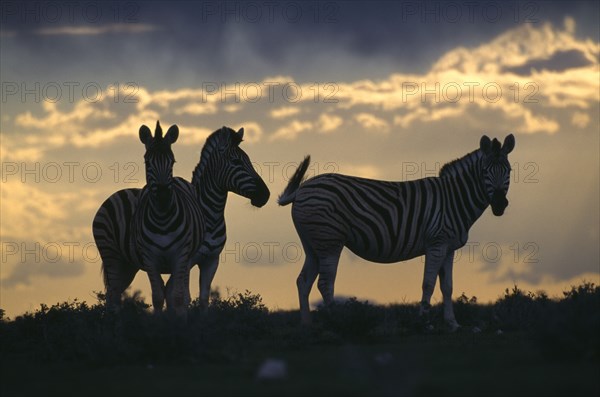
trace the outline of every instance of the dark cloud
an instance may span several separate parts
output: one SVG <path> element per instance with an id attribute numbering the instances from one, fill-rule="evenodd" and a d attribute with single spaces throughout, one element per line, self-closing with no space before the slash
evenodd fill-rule
<path id="1" fill-rule="evenodd" d="M 555 72 L 560 72 L 568 69 L 588 66 L 592 64 L 581 51 L 575 50 L 571 50 L 567 51 L 560 51 L 555 53 L 550 57 L 546 59 L 533 59 L 528 61 L 527 63 L 517 67 L 505 68 L 503 72 L 513 73 L 526 76 L 531 74 L 533 70 L 541 71 L 543 70 Z"/>
<path id="2" fill-rule="evenodd" d="M 577 31 L 584 36 L 598 37 L 598 25 L 591 15 L 598 15 L 598 4 L 593 2 L 451 2 L 389 1 L 371 2 L 349 1 L 321 2 L 243 2 L 194 1 L 188 2 L 98 3 L 102 16 L 95 21 L 81 9 L 71 19 L 63 8 L 63 17 L 51 22 L 47 16 L 36 21 L 21 15 L 23 9 L 49 8 L 43 2 L 11 3 L 18 10 L 3 13 L 3 32 L 13 32 L 15 36 L 3 38 L 3 53 L 12 55 L 10 60 L 3 56 L 3 74 L 9 77 L 18 73 L 36 77 L 81 81 L 89 72 L 105 84 L 114 80 L 135 81 L 150 88 L 198 85 L 203 81 L 258 80 L 266 75 L 286 74 L 305 81 L 318 75 L 320 79 L 340 81 L 363 78 L 363 70 L 368 69 L 372 78 L 382 78 L 395 71 L 423 72 L 443 53 L 458 46 L 474 46 L 487 41 L 502 32 L 525 22 L 538 24 L 547 21 L 560 26 L 566 14 L 573 16 L 578 23 Z M 148 25 L 158 29 L 137 33 L 110 33 L 98 35 L 61 35 L 41 36 L 37 33 L 41 29 L 69 26 L 97 27 L 116 23 Z"/>

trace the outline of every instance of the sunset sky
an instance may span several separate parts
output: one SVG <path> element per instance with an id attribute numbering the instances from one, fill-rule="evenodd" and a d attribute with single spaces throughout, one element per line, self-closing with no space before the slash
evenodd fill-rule
<path id="1" fill-rule="evenodd" d="M 175 174 L 190 179 L 206 136 L 223 125 L 246 130 L 243 146 L 271 191 L 271 201 L 262 209 L 254 209 L 246 199 L 230 194 L 226 212 L 229 238 L 213 285 L 223 293 L 249 290 L 260 295 L 270 309 L 298 308 L 295 280 L 304 260 L 288 207 L 277 207 L 276 198 L 305 154 L 313 156 L 309 175 L 331 172 L 400 181 L 436 175 L 442 165 L 477 148 L 482 134 L 501 139 L 513 132 L 517 144 L 509 159 L 513 167 L 508 210 L 499 218 L 487 211 L 470 231 L 469 242 L 457 255 L 454 276 L 455 298 L 463 292 L 484 302 L 494 300 L 512 285 L 554 296 L 585 279 L 600 285 L 600 134 L 599 5 L 596 1 L 458 2 L 260 2 L 28 2 L 6 1 L 1 3 L 0 55 L 1 99 L 0 306 L 11 317 L 47 304 L 74 299 L 94 301 L 93 291 L 103 290 L 98 254 L 92 241 L 91 222 L 100 204 L 115 190 L 144 186 L 143 147 L 137 134 L 141 124 L 179 125 L 180 138 L 173 148 L 176 157 Z M 337 296 L 352 296 L 378 303 L 412 302 L 420 300 L 424 258 L 391 265 L 371 264 L 345 250 L 340 260 L 336 288 Z M 132 287 L 150 296 L 148 277 L 139 271 Z M 198 295 L 198 268 L 191 275 L 192 296 Z M 442 301 L 438 286 L 431 303 Z M 314 287 L 310 301 L 321 299 Z"/>

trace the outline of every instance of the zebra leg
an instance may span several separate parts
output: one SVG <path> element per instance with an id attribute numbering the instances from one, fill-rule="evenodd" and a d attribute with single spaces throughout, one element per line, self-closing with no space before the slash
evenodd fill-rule
<path id="1" fill-rule="evenodd" d="M 301 321 L 302 324 L 307 325 L 311 323 L 309 300 L 310 291 L 318 274 L 318 263 L 317 259 L 311 251 L 305 247 L 305 252 L 306 258 L 302 269 L 298 277 L 296 282 L 298 290 L 299 298 Z"/>
<path id="2" fill-rule="evenodd" d="M 165 288 L 165 296 L 167 297 L 172 296 L 173 292 L 174 285 L 173 278 L 174 277 L 170 276 L 167 281 Z M 184 293 L 183 303 L 184 307 L 189 307 L 191 302 L 191 298 L 190 293 L 188 288 Z M 184 285 L 189 285 L 189 272 L 185 274 L 185 278 Z M 169 300 L 167 298 L 167 310 L 172 309 L 169 304 Z"/>
<path id="3" fill-rule="evenodd" d="M 186 300 L 186 293 L 189 297 L 189 275 L 190 267 L 188 261 L 183 261 L 180 259 L 173 268 L 172 274 L 169 280 L 169 287 L 166 295 L 167 307 L 169 311 L 174 311 L 177 316 L 184 318 L 187 316 L 187 307 L 185 306 Z"/>
<path id="4" fill-rule="evenodd" d="M 334 291 L 334 287 L 339 259 L 343 246 L 341 247 L 337 247 L 333 250 L 325 254 L 317 253 L 318 261 L 318 269 L 319 275 L 318 284 L 318 288 L 323 298 L 324 303 L 327 307 L 333 303 Z"/>
<path id="5" fill-rule="evenodd" d="M 160 273 L 153 267 L 148 267 L 147 271 L 149 279 L 151 285 L 152 295 L 152 302 L 155 314 L 162 311 L 164 305 L 165 299 L 165 285 Z"/>
<path id="6" fill-rule="evenodd" d="M 201 306 L 205 312 L 208 310 L 210 291 L 212 282 L 216 273 L 218 266 L 219 258 L 218 254 L 213 256 L 201 258 L 204 259 L 199 263 L 200 273 L 200 302 Z"/>
<path id="7" fill-rule="evenodd" d="M 130 285 L 134 278 L 138 270 L 137 268 L 128 266 L 121 261 L 105 261 L 103 264 L 105 291 L 106 289 L 106 306 L 112 310 L 116 309 L 120 306 L 122 294 Z"/>
<path id="8" fill-rule="evenodd" d="M 194 265 L 191 265 L 189 269 L 185 274 L 185 280 L 184 282 L 187 287 L 184 292 L 184 305 L 186 308 L 190 306 L 191 300 L 191 296 L 189 288 L 189 279 L 191 268 Z"/>
<path id="9" fill-rule="evenodd" d="M 426 252 L 423 283 L 422 286 L 422 297 L 420 307 L 420 315 L 422 316 L 428 313 L 431 306 L 430 302 L 432 294 L 433 294 L 438 274 L 446 256 L 447 247 L 439 246 L 429 248 Z"/>
<path id="10" fill-rule="evenodd" d="M 452 277 L 453 265 L 454 251 L 450 251 L 447 255 L 439 271 L 440 287 L 443 297 L 444 319 L 452 332 L 456 331 L 460 326 L 457 322 L 454 315 L 452 299 L 453 287 Z"/>

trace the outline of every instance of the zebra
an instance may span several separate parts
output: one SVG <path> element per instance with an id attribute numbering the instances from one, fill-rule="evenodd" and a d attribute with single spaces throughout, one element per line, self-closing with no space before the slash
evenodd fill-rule
<path id="1" fill-rule="evenodd" d="M 237 133 L 232 129 L 227 127 L 223 127 L 214 132 L 208 137 L 202 149 L 199 163 L 193 171 L 192 184 L 196 189 L 200 205 L 207 222 L 206 234 L 201 246 L 194 257 L 193 263 L 199 265 L 200 271 L 199 290 L 201 308 L 207 309 L 210 292 L 210 288 L 218 267 L 219 257 L 226 243 L 226 227 L 224 213 L 227 197 L 229 191 L 250 199 L 252 205 L 259 208 L 264 206 L 269 201 L 270 191 L 265 183 L 255 170 L 248 155 L 240 147 L 244 133 L 244 129 L 240 128 Z"/>
<path id="2" fill-rule="evenodd" d="M 425 254 L 425 261 L 420 315 L 427 313 L 438 275 L 443 298 L 444 320 L 452 331 L 460 327 L 455 318 L 452 303 L 452 278 L 454 251 L 466 244 L 470 228 L 490 204 L 494 216 L 501 216 L 508 205 L 507 195 L 511 169 L 507 156 L 514 148 L 516 138 L 510 133 L 501 145 L 498 139 L 481 136 L 479 149 L 446 164 L 440 169 L 439 176 L 403 182 L 381 181 L 337 174 L 323 174 L 304 181 L 304 177 L 310 161 L 310 155 L 301 163 L 277 201 L 282 206 L 293 203 L 291 215 L 305 252 L 305 261 L 297 280 L 297 284 L 302 324 L 311 323 L 308 298 L 313 284 L 318 275 L 318 287 L 326 306 L 333 302 L 334 286 L 340 254 L 344 246 L 363 259 L 380 263 L 389 263 L 408 260 Z"/>
<path id="3" fill-rule="evenodd" d="M 237 131 L 224 126 L 209 135 L 201 151 L 200 160 L 193 173 L 192 184 L 205 221 L 204 237 L 200 247 L 196 252 L 192 260 L 192 266 L 198 263 L 200 270 L 200 305 L 207 309 L 211 284 L 218 266 L 219 256 L 226 244 L 226 227 L 224 213 L 228 191 L 250 198 L 252 206 L 261 207 L 267 203 L 270 196 L 269 189 L 253 167 L 248 155 L 240 148 L 245 129 L 241 128 Z M 104 282 L 107 293 L 107 306 L 114 308 L 119 305 L 122 293 L 131 283 L 140 267 L 135 248 L 130 242 L 130 221 L 137 206 L 141 189 L 132 188 L 118 191 L 111 195 L 99 208 L 93 222 L 93 229 L 95 240 L 103 261 Z M 160 273 L 167 274 L 171 273 L 171 269 L 163 268 Z M 186 303 L 190 302 L 189 289 L 187 290 Z"/>
<path id="4" fill-rule="evenodd" d="M 204 233 L 205 222 L 192 185 L 183 179 L 173 177 L 173 167 L 175 160 L 171 147 L 177 140 L 179 132 L 177 125 L 171 126 L 163 138 L 161 124 L 157 121 L 154 138 L 148 126 L 143 125 L 139 131 L 139 137 L 146 149 L 145 156 L 146 185 L 140 192 L 137 207 L 131 219 L 131 239 L 138 255 L 140 267 L 148 273 L 152 289 L 152 302 L 156 311 L 161 310 L 166 296 L 167 308 L 172 309 L 178 314 L 185 314 L 184 303 L 188 289 L 190 263 L 193 255 L 199 249 Z M 166 269 L 171 270 L 172 276 L 165 288 L 161 274 Z"/>

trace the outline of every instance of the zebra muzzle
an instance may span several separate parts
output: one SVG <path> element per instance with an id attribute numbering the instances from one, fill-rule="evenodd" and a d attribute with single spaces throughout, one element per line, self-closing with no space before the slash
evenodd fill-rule
<path id="1" fill-rule="evenodd" d="M 496 190 L 493 195 L 491 202 L 492 211 L 495 216 L 501 216 L 504 212 L 509 203 L 504 192 Z"/>
<path id="2" fill-rule="evenodd" d="M 265 205 L 268 201 L 270 196 L 270 192 L 268 188 L 262 179 L 258 179 L 256 182 L 256 188 L 250 196 L 251 204 L 256 207 L 261 207 Z"/>

